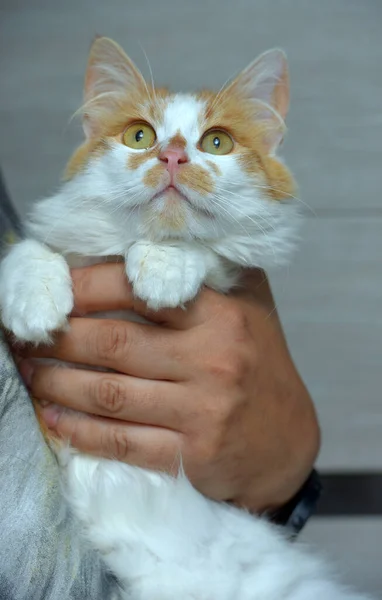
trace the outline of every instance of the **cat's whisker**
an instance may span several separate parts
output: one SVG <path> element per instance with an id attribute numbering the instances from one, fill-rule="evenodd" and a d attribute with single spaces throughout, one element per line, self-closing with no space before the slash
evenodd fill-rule
<path id="1" fill-rule="evenodd" d="M 142 185 L 139 183 L 124 189 L 121 185 L 121 193 L 117 194 L 113 193 L 110 198 L 105 199 L 100 197 L 95 200 L 98 201 L 99 205 L 106 205 L 111 208 L 111 212 L 117 211 L 121 208 L 128 203 L 132 201 L 143 192 Z M 123 200 L 115 207 L 111 207 L 111 203 L 119 199 Z M 138 194 L 130 195 L 132 191 L 139 189 Z"/>
<path id="2" fill-rule="evenodd" d="M 142 205 L 140 204 L 134 204 L 128 211 L 124 213 L 123 218 L 123 223 L 127 223 L 130 217 L 133 213 L 134 211 L 138 210 L 139 213 L 141 210 Z M 142 195 L 143 192 L 140 192 L 133 197 L 134 200 L 138 198 Z"/>
<path id="3" fill-rule="evenodd" d="M 244 212 L 238 208 L 236 206 L 235 210 L 241 215 L 243 215 L 244 219 L 247 220 L 252 223 L 255 227 L 260 229 L 264 235 L 268 234 L 267 230 L 263 228 L 259 222 L 256 220 L 259 218 L 266 222 L 264 224 L 274 230 L 274 228 L 262 215 L 258 215 L 257 214 L 256 219 L 248 215 Z M 225 199 L 221 197 L 218 198 L 222 201 L 226 200 Z M 247 231 L 248 235 L 251 235 L 251 233 Z M 228 203 L 227 206 L 229 206 Z"/>
<path id="4" fill-rule="evenodd" d="M 211 104 L 209 108 L 210 112 L 213 110 L 216 110 L 217 105 L 218 107 L 219 102 L 221 102 L 225 95 L 226 91 L 226 86 L 230 80 L 232 78 L 228 78 L 224 84 L 222 85 Z"/>
<path id="5" fill-rule="evenodd" d="M 52 225 L 47 231 L 44 238 L 43 243 L 47 244 L 51 235 L 60 224 L 63 219 L 67 219 L 68 215 L 70 215 L 77 211 L 77 210 L 83 206 L 83 199 L 79 197 L 77 203 L 74 199 L 73 205 L 69 208 L 65 206 L 61 215 L 60 213 L 52 224 Z M 95 210 L 94 206 L 91 205 L 88 207 L 90 211 Z"/>
<path id="6" fill-rule="evenodd" d="M 122 97 L 120 92 L 112 91 L 108 91 L 106 92 L 102 92 L 91 98 L 82 104 L 71 116 L 68 121 L 69 126 L 73 120 L 79 115 L 84 116 L 86 113 L 86 109 L 90 108 L 97 105 L 101 100 L 113 97 L 118 100 L 119 99 L 120 101 Z"/>
<path id="7" fill-rule="evenodd" d="M 269 238 L 269 233 L 262 227 L 260 223 L 240 211 L 244 215 L 245 219 L 251 221 L 261 232 L 266 242 L 269 246 L 274 256 L 276 256 L 275 250 Z M 243 229 L 248 237 L 252 235 L 244 226 L 241 222 L 234 218 L 232 214 L 219 202 L 219 209 L 222 209 L 235 222 Z M 222 198 L 216 195 L 215 194 L 215 198 L 221 202 Z"/>
<path id="8" fill-rule="evenodd" d="M 230 220 L 237 224 L 243 230 L 247 236 L 250 236 L 250 232 L 247 229 L 244 224 L 234 217 L 234 215 L 230 212 L 228 210 L 222 201 L 222 199 L 219 195 L 215 194 L 209 199 L 214 203 L 214 204 L 228 216 Z"/>
<path id="9" fill-rule="evenodd" d="M 307 203 L 299 197 L 296 196 L 274 187 L 265 185 L 263 186 L 256 185 L 255 187 L 259 189 L 265 189 L 279 193 L 286 197 L 302 204 L 315 216 L 317 216 L 317 214 L 313 208 Z"/>
<path id="10" fill-rule="evenodd" d="M 144 56 L 149 70 L 151 82 L 153 99 L 151 100 L 157 103 L 157 98 L 155 90 L 155 86 L 154 81 L 153 74 L 150 62 L 148 58 L 148 56 L 141 42 L 139 40 L 138 43 Z M 150 93 L 146 84 L 146 89 L 148 94 Z"/>
<path id="11" fill-rule="evenodd" d="M 126 202 L 126 196 L 132 189 L 140 187 L 140 183 L 136 185 L 126 189 L 124 193 L 119 196 L 125 198 L 125 202 L 121 202 L 117 207 L 110 207 L 110 199 L 105 199 L 101 197 L 97 197 L 90 199 L 84 199 L 83 197 L 79 196 L 77 200 L 74 199 L 73 204 L 69 209 L 65 206 L 65 212 L 57 217 L 46 234 L 44 241 L 44 243 L 47 243 L 49 239 L 61 222 L 61 219 L 66 218 L 74 212 L 83 207 L 85 203 L 88 211 L 93 212 L 99 207 L 107 205 L 111 214 L 118 211 Z M 118 198 L 118 195 L 113 195 L 114 200 Z M 135 199 L 135 195 L 128 200 Z"/>
<path id="12" fill-rule="evenodd" d="M 235 211 L 236 211 L 243 215 L 244 218 L 252 222 L 256 226 L 258 225 L 257 221 L 242 211 L 237 207 L 235 207 Z M 258 218 L 265 222 L 265 225 L 275 231 L 275 227 L 262 215 L 257 215 L 256 219 Z M 219 198 L 220 203 L 219 206 L 223 203 L 228 207 L 232 207 L 231 206 L 225 197 L 221 195 L 218 196 L 214 195 Z M 218 191 L 220 190 L 227 193 L 229 191 L 217 186 Z M 198 184 L 196 180 L 195 181 L 191 180 L 190 183 L 191 186 Z M 238 197 L 239 198 L 243 198 L 243 196 L 238 195 L 233 192 L 229 192 L 230 193 Z M 199 183 L 199 189 L 208 193 L 210 192 L 207 189 L 203 190 Z M 226 211 L 231 217 L 232 217 L 230 212 Z M 248 231 L 246 231 L 247 235 L 250 235 Z M 263 229 L 264 234 L 265 233 L 266 229 Z M 244 226 L 240 223 L 241 227 Z M 239 221 L 236 222 L 239 224 Z"/>
<path id="13" fill-rule="evenodd" d="M 317 216 L 317 214 L 313 208 L 299 197 L 296 196 L 283 190 L 279 189 L 269 185 L 254 184 L 253 187 L 256 189 L 261 189 L 273 191 L 301 203 L 302 204 L 315 216 Z M 229 182 L 228 180 L 227 184 L 231 183 L 236 186 L 235 182 Z M 236 192 L 231 192 L 227 190 L 226 189 L 227 193 L 232 193 L 234 194 Z"/>
<path id="14" fill-rule="evenodd" d="M 274 230 L 275 230 L 275 227 L 264 216 L 260 214 L 258 214 L 255 219 L 259 218 L 263 220 L 267 226 Z M 244 197 L 224 189 L 217 186 L 217 189 L 226 193 L 230 193 L 237 197 L 238 198 L 244 198 Z M 235 210 L 240 212 L 246 218 L 250 220 L 255 223 L 256 221 L 253 220 L 250 216 L 243 212 L 237 207 L 235 207 Z M 228 203 L 227 199 L 222 196 L 220 200 L 225 201 L 225 202 L 227 206 L 232 206 Z"/>
<path id="15" fill-rule="evenodd" d="M 268 228 L 275 230 L 274 226 L 262 215 L 256 215 L 256 220 L 251 217 L 242 211 L 237 207 L 235 207 L 235 211 L 242 215 L 247 220 L 253 223 L 257 227 L 261 229 L 263 234 L 266 235 L 266 229 L 262 228 L 258 222 L 257 219 L 261 219 Z M 219 204 L 214 203 L 219 207 L 223 208 L 222 204 L 229 208 L 231 207 L 227 200 L 224 196 L 213 194 L 219 200 Z M 199 190 L 210 193 L 208 189 L 203 189 L 198 181 L 191 179 L 190 182 L 190 186 L 193 187 L 199 186 Z M 236 223 L 245 231 L 246 235 L 250 236 L 250 232 L 246 230 L 244 225 L 237 220 L 236 219 Z M 232 220 L 233 216 L 230 211 L 226 210 L 224 211 Z M 208 198 L 211 199 L 211 194 Z M 232 191 L 231 193 L 235 195 Z M 223 191 L 227 191 L 222 189 Z"/>
<path id="16" fill-rule="evenodd" d="M 219 90 L 216 94 L 214 99 L 211 105 L 210 106 L 210 110 L 214 109 L 218 106 L 218 102 L 222 99 L 223 99 L 225 94 L 229 88 L 229 85 L 240 72 L 240 70 L 236 70 L 230 77 L 228 77 Z"/>
<path id="17" fill-rule="evenodd" d="M 128 217 L 136 210 L 139 205 L 140 204 L 135 203 L 131 206 L 127 206 L 125 202 L 120 202 L 111 212 L 110 210 L 110 214 L 114 214 L 118 213 L 123 210 L 123 215 Z M 131 198 L 131 201 L 135 200 L 141 196 L 141 193 L 138 193 Z"/>

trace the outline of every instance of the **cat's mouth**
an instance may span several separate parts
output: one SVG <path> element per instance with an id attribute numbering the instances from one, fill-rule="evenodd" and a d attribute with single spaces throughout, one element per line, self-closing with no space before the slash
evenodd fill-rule
<path id="1" fill-rule="evenodd" d="M 199 206 L 197 206 L 174 184 L 170 184 L 162 190 L 156 193 L 152 198 L 152 202 L 157 199 L 161 199 L 165 200 L 167 207 L 172 210 L 176 209 L 184 203 L 186 203 L 191 207 L 193 211 L 200 213 L 210 218 L 214 218 L 211 212 Z"/>
<path id="2" fill-rule="evenodd" d="M 154 201 L 158 198 L 161 197 L 165 199 L 171 205 L 181 202 L 185 201 L 189 204 L 191 204 L 189 199 L 176 187 L 172 183 L 165 188 L 157 193 L 153 196 L 152 201 Z"/>

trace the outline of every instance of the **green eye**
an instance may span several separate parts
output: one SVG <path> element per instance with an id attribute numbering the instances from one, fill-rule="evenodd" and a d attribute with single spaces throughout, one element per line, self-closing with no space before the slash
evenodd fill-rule
<path id="1" fill-rule="evenodd" d="M 219 155 L 225 155 L 231 152 L 234 146 L 233 140 L 228 133 L 222 130 L 215 129 L 208 132 L 203 136 L 200 143 L 202 150 L 210 154 Z"/>
<path id="2" fill-rule="evenodd" d="M 149 148 L 155 144 L 156 138 L 156 134 L 154 130 L 151 126 L 146 123 L 135 123 L 128 127 L 124 132 L 122 138 L 123 143 L 127 146 L 131 148 L 138 149 L 145 149 Z"/>

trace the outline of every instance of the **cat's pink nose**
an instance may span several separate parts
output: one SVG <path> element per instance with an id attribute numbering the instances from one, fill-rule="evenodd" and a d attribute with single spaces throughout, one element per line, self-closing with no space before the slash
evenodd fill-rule
<path id="1" fill-rule="evenodd" d="M 183 148 L 175 147 L 168 147 L 161 151 L 159 155 L 159 160 L 167 164 L 167 169 L 171 176 L 176 172 L 181 164 L 188 162 L 188 158 L 187 154 Z"/>

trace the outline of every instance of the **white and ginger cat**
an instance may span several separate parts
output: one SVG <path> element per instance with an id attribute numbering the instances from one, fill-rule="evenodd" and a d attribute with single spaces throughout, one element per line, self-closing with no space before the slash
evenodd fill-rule
<path id="1" fill-rule="evenodd" d="M 0 297 L 3 324 L 18 340 L 37 343 L 50 341 L 54 332 L 66 326 L 73 304 L 69 265 L 99 262 L 110 256 L 122 257 L 135 294 L 154 309 L 184 305 L 193 299 L 204 284 L 226 293 L 236 282 L 243 267 L 267 267 L 285 260 L 292 244 L 297 217 L 293 199 L 294 181 L 276 153 L 285 131 L 284 121 L 289 106 L 289 87 L 286 57 L 277 49 L 263 54 L 220 92 L 176 94 L 149 85 L 118 45 L 106 38 L 97 38 L 92 45 L 85 81 L 84 128 L 86 140 L 69 162 L 67 177 L 58 193 L 35 204 L 26 225 L 27 238 L 13 246 L 1 264 Z M 108 567 L 118 577 L 125 600 L 367 600 L 339 584 L 321 561 L 286 539 L 283 533 L 264 519 L 229 505 L 209 500 L 193 488 L 184 475 L 173 477 L 56 447 L 71 507 L 89 541 L 102 554 Z"/>

